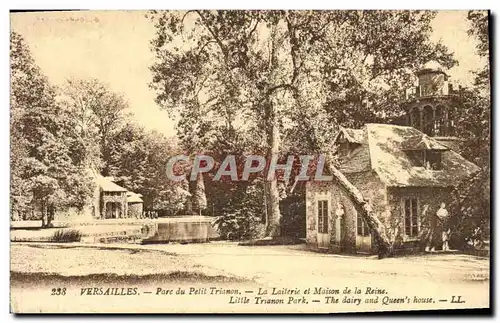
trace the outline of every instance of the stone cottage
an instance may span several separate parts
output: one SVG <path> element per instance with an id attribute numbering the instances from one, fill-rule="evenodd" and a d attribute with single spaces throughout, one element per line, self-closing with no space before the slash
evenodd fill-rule
<path id="1" fill-rule="evenodd" d="M 98 174 L 97 178 L 97 188 L 99 192 L 99 208 L 99 214 L 94 215 L 96 219 L 113 219 L 138 217 L 142 214 L 143 204 L 142 195 L 129 191 L 126 188 L 122 187 L 115 183 L 112 177 L 104 177 Z"/>
<path id="2" fill-rule="evenodd" d="M 127 217 L 128 210 L 127 197 L 127 189 L 120 186 L 113 182 L 111 178 L 108 177 L 98 176 L 97 181 L 100 195 L 99 208 L 99 214 L 96 215 L 96 218 L 103 219 L 122 218 Z"/>
<path id="3" fill-rule="evenodd" d="M 404 248 L 421 248 L 430 226 L 431 216 L 435 214 L 442 202 L 448 206 L 452 189 L 469 176 L 479 171 L 479 167 L 460 156 L 457 149 L 460 139 L 454 136 L 453 112 L 458 106 L 455 96 L 446 82 L 446 74 L 439 69 L 427 67 L 418 73 L 419 85 L 413 96 L 407 96 L 403 106 L 408 113 L 397 123 L 404 125 L 378 124 L 367 124 L 360 129 L 342 128 L 333 140 L 339 162 L 339 169 L 370 203 L 377 216 L 385 225 L 390 235 Z M 365 222 L 356 211 L 352 202 L 342 189 L 334 182 L 308 182 L 306 186 L 306 241 L 310 247 L 338 252 L 354 252 L 371 253 L 375 252 L 374 238 Z"/>
<path id="4" fill-rule="evenodd" d="M 88 204 L 81 210 L 77 210 L 73 208 L 68 210 L 61 210 L 57 212 L 54 219 L 57 221 L 68 222 L 79 222 L 81 223 L 104 219 L 115 219 L 137 217 L 142 214 L 143 206 L 142 195 L 130 191 L 123 187 L 115 183 L 113 177 L 105 177 L 99 174 L 91 173 L 94 180 L 94 189 L 92 197 Z"/>

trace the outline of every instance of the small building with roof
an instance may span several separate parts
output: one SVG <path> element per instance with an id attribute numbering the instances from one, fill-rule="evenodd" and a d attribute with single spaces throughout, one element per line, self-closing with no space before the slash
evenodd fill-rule
<path id="1" fill-rule="evenodd" d="M 133 192 L 115 183 L 114 177 L 105 177 L 95 172 L 90 172 L 89 176 L 91 176 L 94 180 L 93 194 L 88 202 L 82 209 L 72 208 L 56 212 L 54 220 L 64 222 L 81 222 L 79 223 L 91 222 L 95 220 L 108 219 L 116 219 L 136 217 L 142 216 L 143 204 L 142 195 Z"/>
<path id="2" fill-rule="evenodd" d="M 142 195 L 132 192 L 121 186 L 115 183 L 113 177 L 106 177 L 99 175 L 95 175 L 97 187 L 96 187 L 98 198 L 96 201 L 99 201 L 92 207 L 96 210 L 93 213 L 93 219 L 114 219 L 136 217 L 142 216 L 143 204 Z"/>
<path id="3" fill-rule="evenodd" d="M 138 218 L 142 216 L 143 210 L 143 202 L 142 195 L 130 191 L 126 193 L 127 198 L 127 204 L 128 214 L 127 212 L 128 217 L 133 217 Z"/>
<path id="4" fill-rule="evenodd" d="M 399 247 L 420 248 L 430 227 L 431 215 L 436 213 L 441 202 L 448 204 L 452 190 L 463 180 L 479 171 L 479 167 L 468 161 L 451 149 L 413 127 L 384 124 L 366 124 L 362 129 L 341 128 L 334 140 L 339 162 L 339 169 L 354 186 L 358 188 L 363 195 L 369 202 L 377 216 L 389 230 Z M 340 252 L 375 252 L 375 242 L 368 226 L 356 211 L 353 203 L 340 186 L 334 182 L 307 182 L 306 187 L 306 239 L 309 246 Z"/>
<path id="5" fill-rule="evenodd" d="M 368 201 L 379 220 L 383 223 L 396 248 L 421 248 L 430 235 L 434 235 L 436 224 L 435 215 L 441 203 L 449 204 L 453 189 L 465 180 L 480 171 L 479 167 L 459 155 L 461 142 L 456 129 L 456 114 L 461 105 L 460 91 L 455 91 L 448 82 L 449 77 L 438 63 L 430 61 L 417 72 L 418 86 L 407 91 L 401 107 L 405 113 L 392 124 L 367 124 L 360 129 L 341 128 L 333 139 L 340 170 Z M 375 242 L 369 228 L 355 209 L 354 205 L 341 187 L 334 182 L 308 182 L 306 186 L 306 238 L 308 245 L 322 249 L 344 252 L 376 252 Z"/>
<path id="6" fill-rule="evenodd" d="M 97 182 L 100 195 L 99 215 L 97 218 L 103 219 L 122 218 L 127 217 L 128 210 L 127 209 L 127 189 L 124 188 L 114 183 L 112 178 L 108 177 L 98 176 L 97 178 Z"/>

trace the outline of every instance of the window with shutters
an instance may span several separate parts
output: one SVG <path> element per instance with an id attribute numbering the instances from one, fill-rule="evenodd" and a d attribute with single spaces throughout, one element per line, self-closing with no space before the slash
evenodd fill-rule
<path id="1" fill-rule="evenodd" d="M 408 237 L 414 238 L 418 237 L 419 230 L 418 219 L 418 200 L 411 198 L 404 200 L 404 219 L 405 235 Z"/>
<path id="2" fill-rule="evenodd" d="M 360 214 L 358 212 L 357 217 L 357 235 L 360 236 L 369 236 L 370 234 L 370 230 L 368 226 Z"/>
<path id="3" fill-rule="evenodd" d="M 328 233 L 328 201 L 326 200 L 319 200 L 318 203 L 318 232 L 321 233 Z"/>

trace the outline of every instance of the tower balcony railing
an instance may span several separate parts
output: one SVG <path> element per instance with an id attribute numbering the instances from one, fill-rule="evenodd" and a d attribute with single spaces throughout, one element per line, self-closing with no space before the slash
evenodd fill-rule
<path id="1" fill-rule="evenodd" d="M 420 86 L 413 87 L 406 90 L 404 94 L 404 99 L 405 101 L 421 98 L 434 97 L 457 96 L 461 96 L 463 89 L 460 85 L 458 89 L 454 88 L 452 84 L 444 84 L 440 89 L 431 91 L 427 90 Z"/>

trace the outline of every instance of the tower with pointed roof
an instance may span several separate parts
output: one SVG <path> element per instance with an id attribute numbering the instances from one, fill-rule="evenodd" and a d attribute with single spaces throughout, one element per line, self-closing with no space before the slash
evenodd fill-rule
<path id="1" fill-rule="evenodd" d="M 405 124 L 413 127 L 432 137 L 444 145 L 456 151 L 459 151 L 460 140 L 455 128 L 455 124 L 456 113 L 460 106 L 460 90 L 456 91 L 449 82 L 449 77 L 441 65 L 434 61 L 430 61 L 417 71 L 418 83 L 417 87 L 406 90 L 405 99 L 401 104 L 406 113 Z"/>

